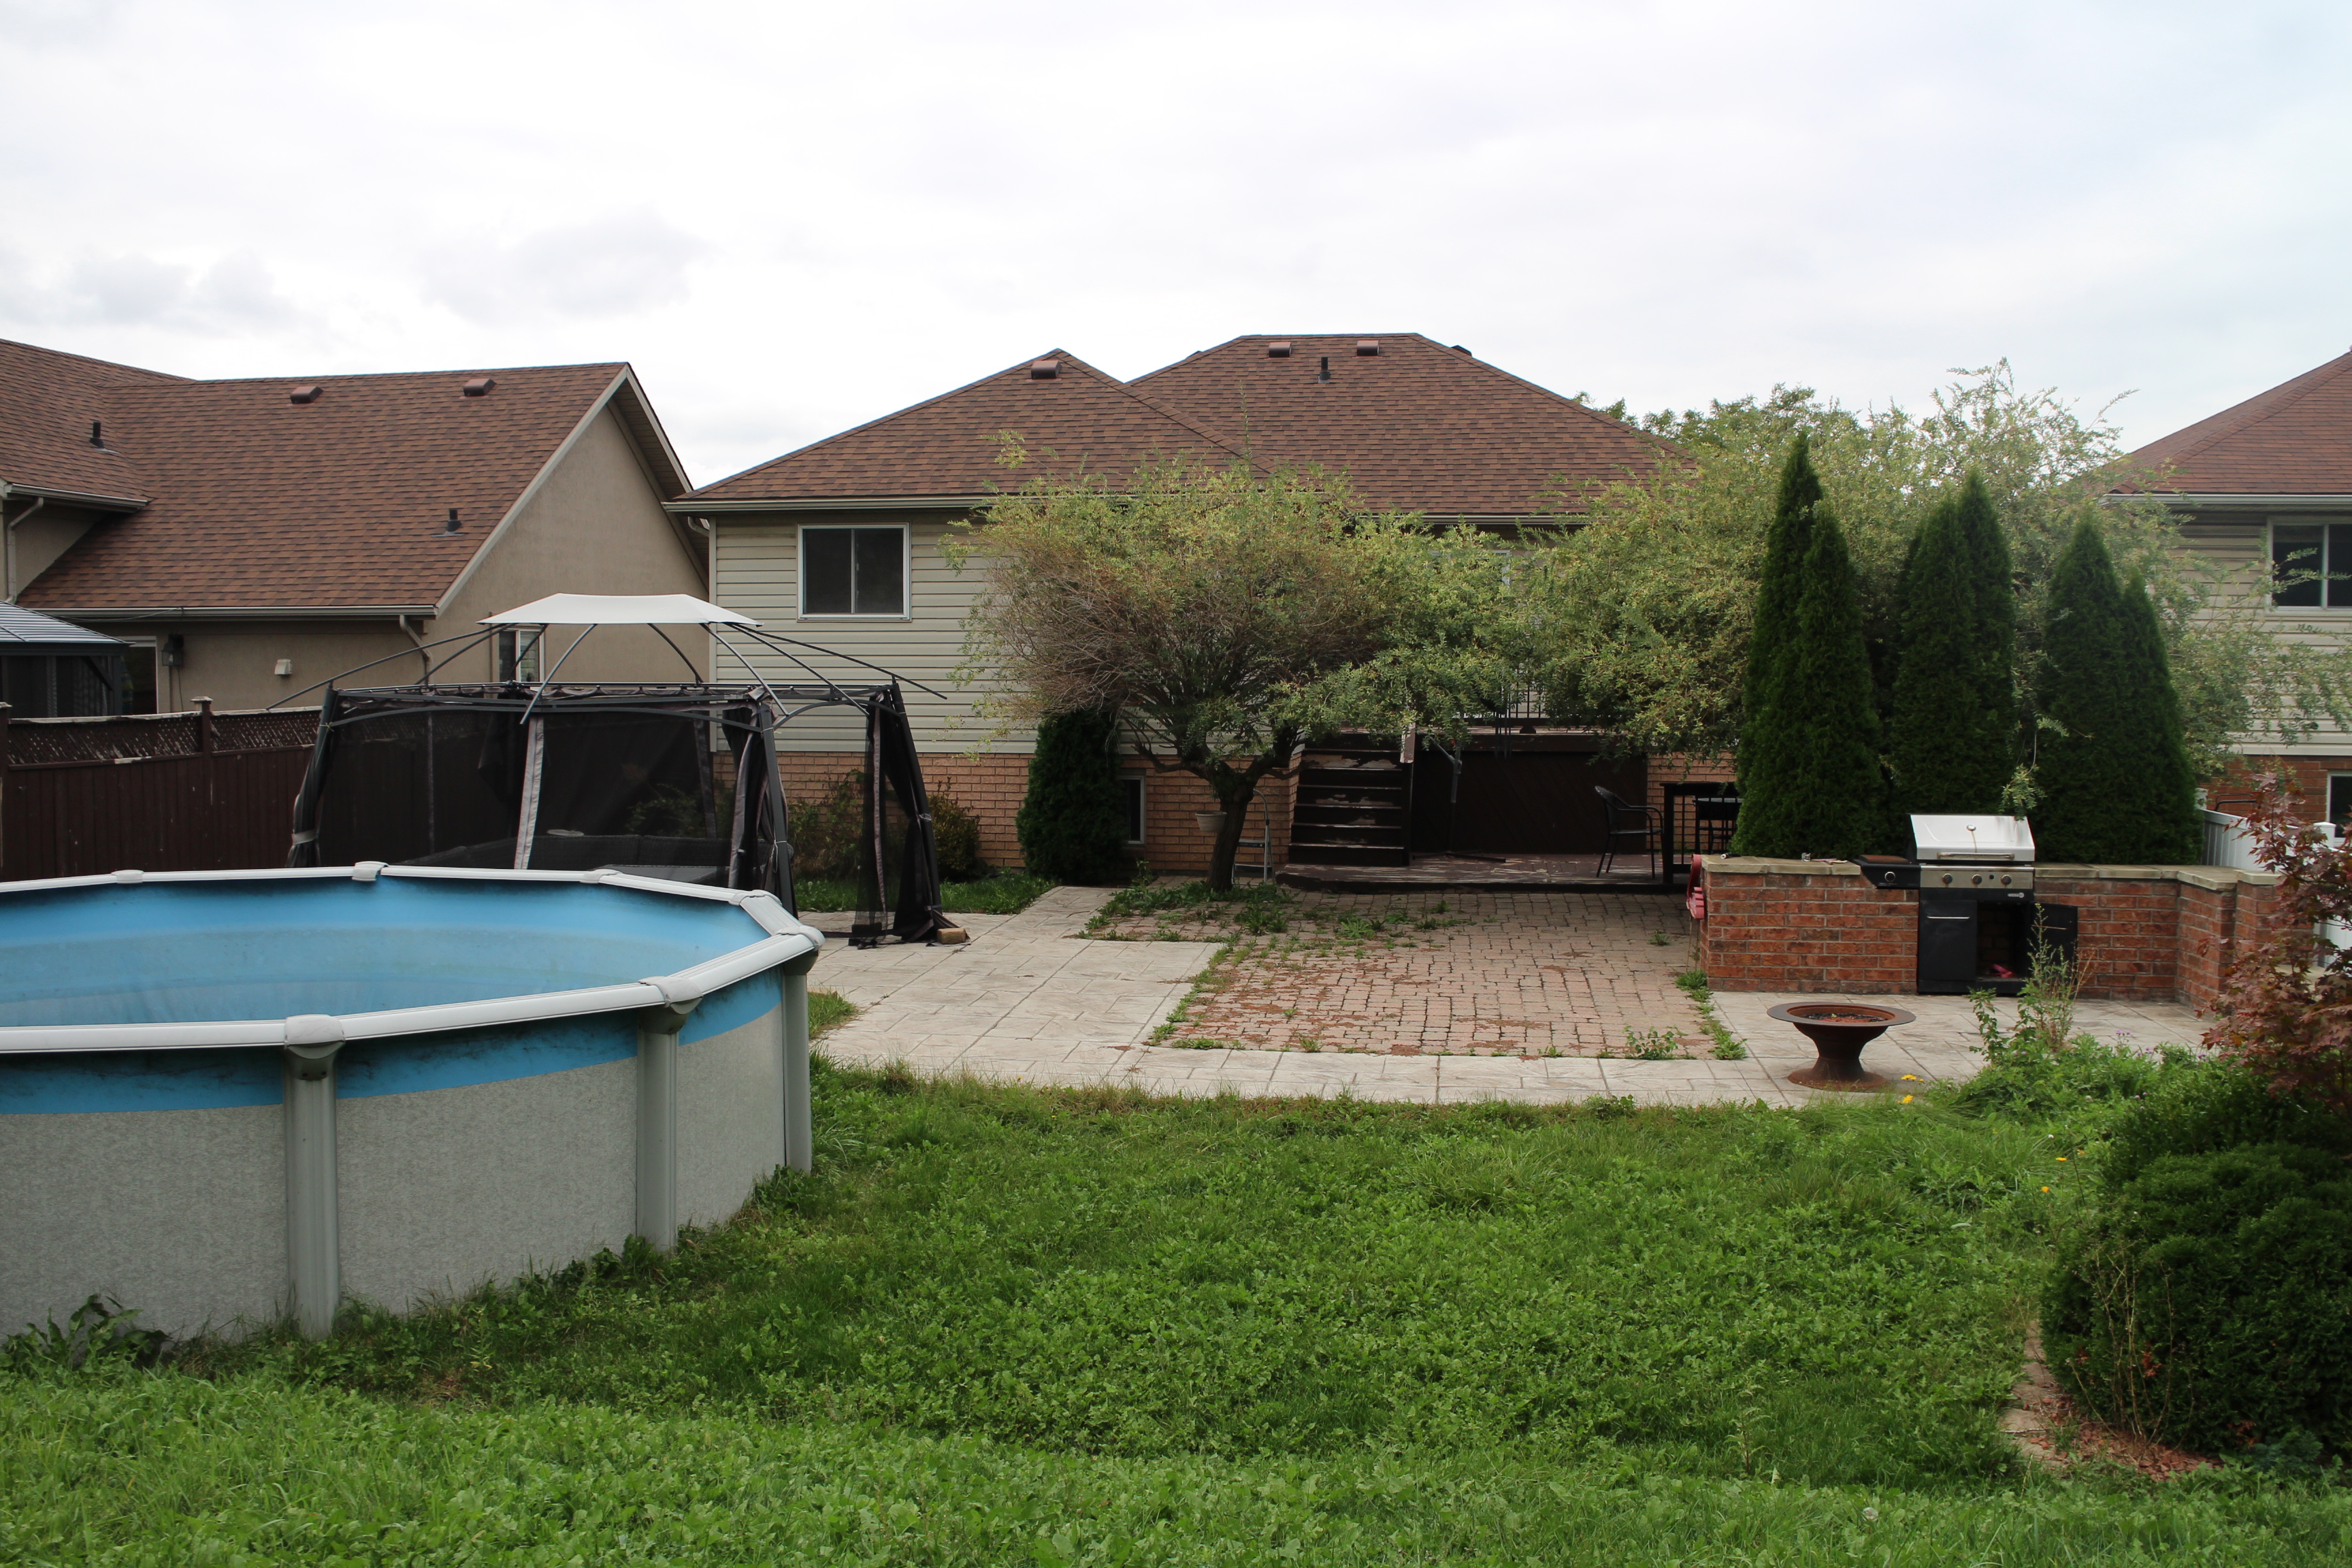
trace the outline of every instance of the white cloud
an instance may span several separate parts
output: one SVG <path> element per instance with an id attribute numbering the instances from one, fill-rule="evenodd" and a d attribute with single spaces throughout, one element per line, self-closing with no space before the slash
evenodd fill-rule
<path id="1" fill-rule="evenodd" d="M 229 335 L 285 326 L 297 319 L 297 309 L 278 289 L 267 266 L 251 252 L 232 253 L 205 265 L 173 262 L 133 251 L 74 257 L 45 282 L 19 251 L 0 258 L 0 311 L 26 325 L 154 329 L 178 333 Z"/>
<path id="2" fill-rule="evenodd" d="M 1182 12 L 1074 0 L 688 1 L 652 12 L 614 0 L 415 0 L 394 12 L 285 0 L 123 0 L 112 24 L 81 27 L 74 5 L 1 0 L 0 207 L 19 261 L 0 267 L 0 321 L 62 346 L 192 374 L 262 374 L 627 358 L 640 365 L 697 478 L 711 479 L 1056 344 L 1130 375 L 1243 331 L 1424 331 L 1541 383 L 1657 408 L 1803 382 L 1858 402 L 1922 401 L 1948 366 L 2010 357 L 2022 378 L 2095 405 L 2128 386 L 2130 436 L 2148 440 L 2341 352 L 2352 336 L 2341 258 L 2352 246 L 2352 118 L 2345 104 L 2352 12 L 2315 0 L 2242 0 L 2226 20 L 2190 0 L 1987 0 L 1957 12 L 1853 0 L 1202 0 Z"/>
<path id="3" fill-rule="evenodd" d="M 585 222 L 542 229 L 504 247 L 448 246 L 425 264 L 428 294 L 471 321 L 491 323 L 543 314 L 593 320 L 624 320 L 687 298 L 688 268 L 709 249 L 703 241 L 665 222 L 649 209 L 640 208 Z"/>

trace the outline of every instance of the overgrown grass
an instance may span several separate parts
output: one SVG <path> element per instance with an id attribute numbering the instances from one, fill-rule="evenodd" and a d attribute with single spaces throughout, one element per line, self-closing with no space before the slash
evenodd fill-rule
<path id="1" fill-rule="evenodd" d="M 1051 880 L 1013 871 L 999 871 L 978 880 L 944 883 L 941 891 L 941 909 L 948 913 L 1017 914 L 1056 884 Z M 800 909 L 808 912 L 838 912 L 856 909 L 857 890 L 854 880 L 802 878 L 795 879 L 794 891 Z"/>
<path id="2" fill-rule="evenodd" d="M 809 1026 L 812 1040 L 855 1016 L 858 1009 L 837 993 L 812 988 L 808 995 Z"/>
<path id="3" fill-rule="evenodd" d="M 1034 1090 L 820 1069 L 817 1171 L 772 1178 L 741 1217 L 658 1258 L 641 1253 L 403 1318 L 361 1313 L 325 1343 L 266 1334 L 155 1373 L 26 1366 L 0 1383 L 0 1562 L 785 1561 L 821 1556 L 887 1563 L 2314 1563 L 2352 1552 L 2352 1509 L 2342 1495 L 2227 1474 L 2150 1492 L 2121 1479 L 2061 1483 L 2025 1474 L 1995 1428 L 2068 1174 L 2042 1128 L 2007 1117 L 1965 1118 L 1938 1102 L 1699 1110 L 1153 1100 L 1108 1090 Z"/>

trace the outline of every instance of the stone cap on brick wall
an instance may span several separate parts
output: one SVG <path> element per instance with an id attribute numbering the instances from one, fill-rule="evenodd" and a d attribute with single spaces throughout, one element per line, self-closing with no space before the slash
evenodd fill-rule
<path id="1" fill-rule="evenodd" d="M 2031 866 L 2038 881 L 2099 880 L 2174 881 L 2215 891 L 2240 886 L 2269 887 L 2279 880 L 2274 873 L 2210 866 L 2108 865 L 2042 862 Z M 1860 877 L 1862 868 L 1853 862 L 1835 860 L 1804 860 L 1745 856 L 1734 857 L 1707 855 L 1696 857 L 1696 862 L 1708 877 L 1787 875 L 1836 878 Z"/>

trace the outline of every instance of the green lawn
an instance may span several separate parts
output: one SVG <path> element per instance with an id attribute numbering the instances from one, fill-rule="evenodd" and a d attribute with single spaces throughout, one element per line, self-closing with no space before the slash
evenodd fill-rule
<path id="1" fill-rule="evenodd" d="M 1973 1120 L 1930 1103 L 1689 1111 L 1161 1101 L 822 1071 L 817 1173 L 773 1179 L 741 1219 L 660 1259 L 635 1257 L 406 1320 L 363 1319 L 324 1345 L 268 1336 L 170 1372 L 19 1370 L 0 1384 L 0 1562 L 745 1562 L 978 1563 L 2305 1563 L 2352 1560 L 2352 1500 L 2231 1471 L 2167 1485 L 2025 1475 L 1996 1431 L 2074 1135 Z"/>

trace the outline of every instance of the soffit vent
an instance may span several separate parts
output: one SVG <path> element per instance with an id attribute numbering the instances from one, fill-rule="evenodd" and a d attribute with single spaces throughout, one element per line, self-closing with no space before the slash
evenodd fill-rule
<path id="1" fill-rule="evenodd" d="M 495 388 L 496 383 L 494 378 L 485 376 L 469 379 L 462 384 L 462 395 L 468 397 L 478 397 L 487 395 Z"/>
<path id="2" fill-rule="evenodd" d="M 1268 343 L 1266 353 L 1268 358 L 1287 358 L 1293 355 L 1293 343 L 1289 341 L 1277 341 Z"/>
<path id="3" fill-rule="evenodd" d="M 308 405 L 318 401 L 323 389 L 320 384 L 310 384 L 293 387 L 289 394 L 289 402 L 295 405 Z"/>
<path id="4" fill-rule="evenodd" d="M 1358 357 L 1376 357 L 1381 352 L 1381 341 L 1376 339 L 1358 340 L 1355 348 L 1355 353 Z"/>
<path id="5" fill-rule="evenodd" d="M 1029 365 L 1029 375 L 1031 380 L 1049 380 L 1057 378 L 1061 368 L 1061 361 L 1049 358 L 1034 361 Z"/>

